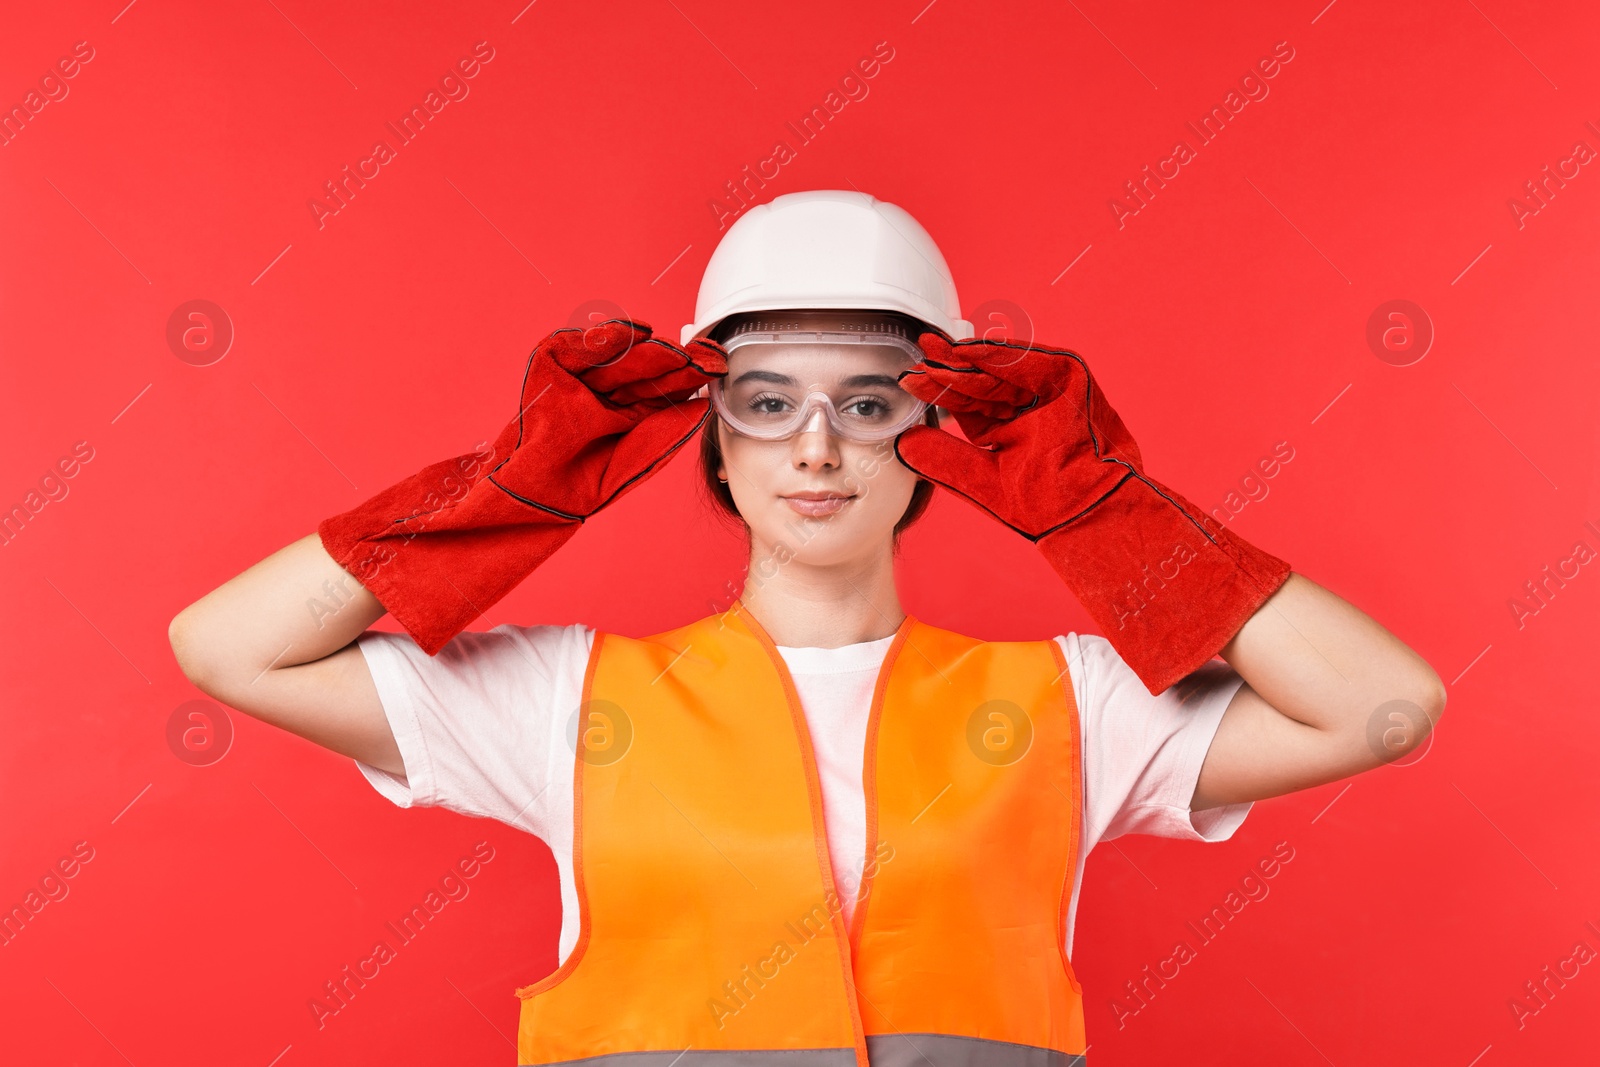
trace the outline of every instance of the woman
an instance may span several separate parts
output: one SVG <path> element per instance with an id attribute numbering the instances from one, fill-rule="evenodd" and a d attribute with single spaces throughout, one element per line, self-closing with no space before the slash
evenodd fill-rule
<path id="1" fill-rule="evenodd" d="M 972 339 L 942 255 L 911 215 L 863 194 L 826 191 L 782 196 L 743 215 L 715 250 L 681 348 L 624 319 L 550 334 L 531 355 L 517 415 L 490 447 L 430 466 L 259 563 L 178 614 L 170 635 L 184 673 L 216 699 L 350 757 L 389 800 L 496 818 L 546 839 L 558 861 L 564 910 L 557 971 L 520 989 L 519 1063 L 1074 1064 L 1087 1049 L 1081 992 L 1069 958 L 1083 860 L 1094 843 L 1133 831 L 1209 842 L 1229 838 L 1255 801 L 1364 772 L 1415 747 L 1444 710 L 1444 687 L 1426 662 L 1365 614 L 1217 524 L 1143 471 L 1139 451 L 1078 355 L 1061 348 Z M 696 434 L 712 503 L 744 525 L 751 546 L 744 590 L 728 609 L 643 639 L 554 624 L 461 632 L 609 502 L 651 475 Z M 892 566 L 899 533 L 920 515 L 940 484 L 1032 540 L 1107 635 L 990 643 L 929 624 L 902 611 Z M 365 632 L 387 609 L 409 635 Z M 939 410 L 952 412 L 966 442 L 939 426 Z"/>

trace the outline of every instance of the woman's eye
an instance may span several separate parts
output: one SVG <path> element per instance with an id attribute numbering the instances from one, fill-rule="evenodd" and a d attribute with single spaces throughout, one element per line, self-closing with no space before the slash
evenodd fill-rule
<path id="1" fill-rule="evenodd" d="M 780 396 L 769 394 L 756 396 L 750 401 L 749 406 L 754 413 L 768 415 L 781 413 L 787 403 L 786 399 Z"/>
<path id="2" fill-rule="evenodd" d="M 846 410 L 853 413 L 862 418 L 877 418 L 888 412 L 890 406 L 878 397 L 864 397 L 856 400 L 847 405 Z"/>

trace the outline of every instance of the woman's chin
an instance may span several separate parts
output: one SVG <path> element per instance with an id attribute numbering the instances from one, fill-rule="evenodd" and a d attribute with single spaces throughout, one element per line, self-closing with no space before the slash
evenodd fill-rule
<path id="1" fill-rule="evenodd" d="M 786 562 L 793 561 L 808 566 L 834 566 L 873 555 L 882 545 L 892 540 L 892 527 L 877 531 L 870 529 L 860 513 L 848 506 L 829 516 L 817 518 L 800 515 L 788 507 L 786 501 L 779 499 L 772 513 L 774 521 L 758 532 L 764 542 L 772 547 L 772 554 Z"/>

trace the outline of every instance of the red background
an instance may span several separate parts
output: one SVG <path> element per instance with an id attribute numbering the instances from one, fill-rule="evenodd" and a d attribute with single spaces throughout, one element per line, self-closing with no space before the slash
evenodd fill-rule
<path id="1" fill-rule="evenodd" d="M 981 324 L 1081 351 L 1142 446 L 1151 473 L 1203 506 L 1218 505 L 1280 440 L 1295 451 L 1235 529 L 1371 614 L 1427 658 L 1449 685 L 1449 711 L 1422 759 L 1260 804 L 1230 842 L 1209 846 L 1134 837 L 1098 849 L 1088 865 L 1076 943 L 1095 1063 L 1568 1064 L 1592 1057 L 1600 965 L 1586 966 L 1520 1027 L 1507 1002 L 1583 942 L 1600 951 L 1595 702 L 1590 688 L 1600 577 L 1588 564 L 1520 627 L 1507 602 L 1581 540 L 1600 550 L 1600 387 L 1593 351 L 1600 170 L 1592 162 L 1521 226 L 1507 202 L 1581 140 L 1600 150 L 1599 20 L 1592 5 L 1474 2 L 1192 5 L 835 3 L 771 12 L 721 0 L 328 6 L 293 0 L 227 5 L 114 0 L 10 12 L 0 39 L 0 102 L 11 107 L 83 39 L 95 55 L 1 152 L 0 503 L 9 509 L 80 439 L 95 455 L 0 553 L 5 626 L 0 903 L 9 909 L 82 839 L 95 855 L 0 955 L 0 1037 L 7 1062 L 95 1064 L 513 1063 L 517 988 L 554 968 L 559 914 L 553 861 L 541 842 L 491 822 L 389 806 L 344 759 L 234 712 L 232 749 L 210 767 L 180 762 L 165 741 L 169 716 L 198 694 L 175 667 L 165 631 L 175 612 L 239 571 L 428 462 L 469 451 L 508 420 L 530 347 L 589 301 L 610 301 L 675 340 L 719 231 L 710 203 L 883 40 L 895 56 L 761 194 L 852 186 L 907 208 L 941 243 L 970 316 L 993 300 L 1022 310 Z M 722 607 L 744 560 L 698 499 L 687 450 L 475 624 L 573 622 L 647 634 Z M 943 496 L 905 544 L 906 609 L 937 624 L 992 638 L 1037 638 L 1090 625 L 1033 549 L 962 502 Z M 471 890 L 320 1031 L 306 1003 L 481 840 L 497 850 Z M 469 88 L 322 228 L 306 205 L 481 40 L 496 50 Z M 1269 89 L 1120 229 L 1108 204 L 1282 40 L 1295 50 Z M 1111 1001 L 1282 840 L 1296 851 L 1270 888 L 1120 1029 Z M 173 309 L 194 298 L 220 304 L 237 332 L 226 358 L 201 368 L 177 359 L 164 336 Z M 1393 298 L 1416 302 L 1437 331 L 1426 357 L 1403 368 L 1378 358 L 1365 339 L 1372 311 Z"/>

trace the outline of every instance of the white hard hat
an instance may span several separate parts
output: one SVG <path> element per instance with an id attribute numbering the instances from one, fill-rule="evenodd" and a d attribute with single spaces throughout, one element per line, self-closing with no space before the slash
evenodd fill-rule
<path id="1" fill-rule="evenodd" d="M 696 304 L 695 321 L 682 329 L 681 344 L 704 335 L 730 314 L 787 309 L 895 310 L 922 321 L 957 341 L 973 337 L 972 323 L 962 319 L 955 284 L 945 260 L 927 231 L 904 209 L 857 191 L 822 190 L 786 194 L 747 210 L 720 240 L 704 271 Z"/>

